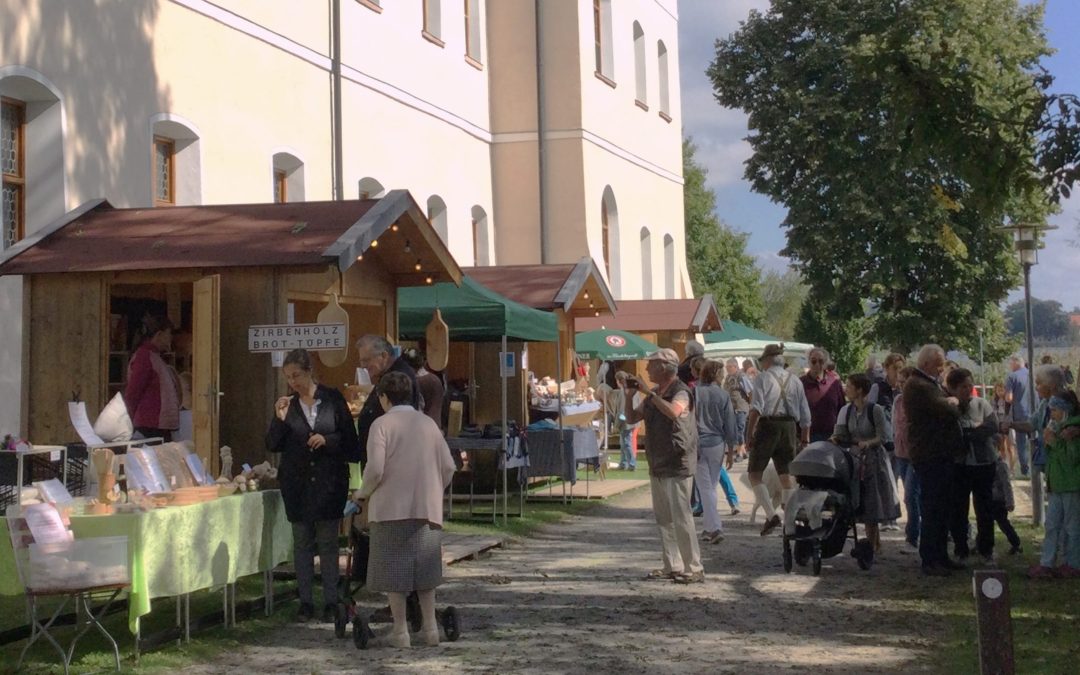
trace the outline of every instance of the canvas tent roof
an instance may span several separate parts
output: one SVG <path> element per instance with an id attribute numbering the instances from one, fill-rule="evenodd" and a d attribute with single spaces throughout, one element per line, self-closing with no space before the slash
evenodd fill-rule
<path id="1" fill-rule="evenodd" d="M 431 286 L 398 288 L 398 310 L 399 334 L 404 339 L 419 339 L 423 337 L 434 312 L 437 307 L 449 328 L 451 341 L 474 342 L 499 341 L 503 336 L 520 340 L 540 342 L 556 342 L 558 338 L 557 319 L 552 313 L 530 308 L 501 296 L 466 275 L 460 287 L 447 283 L 441 283 Z"/>
<path id="2" fill-rule="evenodd" d="M 735 321 L 729 319 L 723 321 L 724 331 L 705 334 L 705 355 L 709 357 L 721 357 L 740 356 L 758 358 L 768 344 L 783 343 L 785 347 L 785 354 L 789 356 L 803 357 L 815 345 L 779 339 Z"/>

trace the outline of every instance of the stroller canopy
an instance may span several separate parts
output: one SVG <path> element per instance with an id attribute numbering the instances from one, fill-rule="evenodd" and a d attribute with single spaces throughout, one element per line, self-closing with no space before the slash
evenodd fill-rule
<path id="1" fill-rule="evenodd" d="M 790 473 L 797 478 L 818 478 L 838 481 L 848 488 L 857 480 L 858 461 L 841 447 L 827 441 L 820 441 L 807 445 L 790 464 Z"/>

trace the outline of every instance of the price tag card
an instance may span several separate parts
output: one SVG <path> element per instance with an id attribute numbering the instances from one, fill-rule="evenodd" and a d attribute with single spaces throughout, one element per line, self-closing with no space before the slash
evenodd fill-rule
<path id="1" fill-rule="evenodd" d="M 59 512 L 52 504 L 36 504 L 25 507 L 23 514 L 35 543 L 41 544 L 52 543 L 63 543 L 73 540 L 73 535 L 65 526 Z"/>

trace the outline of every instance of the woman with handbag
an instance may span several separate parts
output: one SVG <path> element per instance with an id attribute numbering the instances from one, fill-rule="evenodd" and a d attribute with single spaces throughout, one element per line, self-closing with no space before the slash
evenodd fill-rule
<path id="1" fill-rule="evenodd" d="M 954 556 L 961 561 L 968 557 L 969 503 L 973 500 L 976 519 L 976 549 L 985 562 L 993 562 L 994 527 L 993 486 L 996 472 L 998 419 L 990 402 L 984 398 L 972 397 L 973 379 L 971 372 L 966 369 L 958 368 L 950 372 L 946 379 L 946 387 L 950 395 L 958 399 L 959 421 L 963 435 L 962 454 L 956 457 L 957 466 L 952 516 L 949 529 L 954 543 Z"/>

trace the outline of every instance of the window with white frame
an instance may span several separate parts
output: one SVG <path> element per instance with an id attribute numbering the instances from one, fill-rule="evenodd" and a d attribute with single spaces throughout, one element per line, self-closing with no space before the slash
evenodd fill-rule
<path id="1" fill-rule="evenodd" d="M 480 205 L 474 205 L 471 211 L 473 246 L 474 255 L 473 266 L 488 266 L 493 264 L 491 254 L 492 244 L 491 237 L 492 233 L 486 212 Z"/>
<path id="2" fill-rule="evenodd" d="M 441 16 L 441 0 L 422 0 L 423 28 L 423 33 L 425 37 L 432 38 L 442 47 Z"/>
<path id="3" fill-rule="evenodd" d="M 640 237 L 642 288 L 642 299 L 648 300 L 653 298 L 653 286 L 652 251 L 651 234 L 647 227 L 643 227 L 640 232 Z"/>
<path id="4" fill-rule="evenodd" d="M 274 197 L 276 203 L 305 201 L 304 163 L 292 153 L 282 151 L 274 154 L 272 160 Z"/>
<path id="5" fill-rule="evenodd" d="M 670 121 L 670 101 L 668 51 L 663 41 L 658 41 L 658 72 L 659 94 L 659 111 L 662 117 Z"/>
<path id="6" fill-rule="evenodd" d="M 482 63 L 481 22 L 480 0 L 464 0 L 464 21 L 466 44 L 466 56 L 477 64 Z"/>
<path id="7" fill-rule="evenodd" d="M 9 98 L 0 98 L 0 169 L 2 173 L 2 206 L 0 217 L 2 224 L 2 241 L 0 241 L 0 250 L 10 247 L 23 238 L 25 231 L 25 196 L 26 182 L 25 159 L 25 102 Z"/>
<path id="8" fill-rule="evenodd" d="M 151 202 L 154 206 L 195 205 L 202 203 L 200 138 L 198 133 L 190 124 L 171 114 L 160 114 L 155 116 L 152 125 L 151 178 Z"/>
<path id="9" fill-rule="evenodd" d="M 637 103 L 643 107 L 647 106 L 646 58 L 645 37 L 642 27 L 639 22 L 635 21 L 633 24 L 633 42 L 635 65 L 635 95 Z"/>
<path id="10" fill-rule="evenodd" d="M 358 182 L 359 199 L 363 200 L 368 199 L 377 199 L 385 196 L 385 189 L 379 181 L 371 177 L 365 177 Z"/>
<path id="11" fill-rule="evenodd" d="M 619 226 L 618 208 L 613 190 L 609 185 L 604 187 L 600 208 L 601 224 L 601 255 L 609 286 L 616 297 L 621 297 Z"/>
<path id="12" fill-rule="evenodd" d="M 596 74 L 610 83 L 614 82 L 613 51 L 611 11 L 611 0 L 593 0 L 593 13 Z"/>
<path id="13" fill-rule="evenodd" d="M 675 245 L 673 237 L 669 234 L 664 236 L 664 264 L 665 298 L 670 299 L 675 298 Z"/>
<path id="14" fill-rule="evenodd" d="M 448 228 L 447 209 L 445 201 L 439 195 L 431 195 L 427 201 L 427 214 L 429 222 L 438 234 L 444 243 L 448 243 Z"/>

